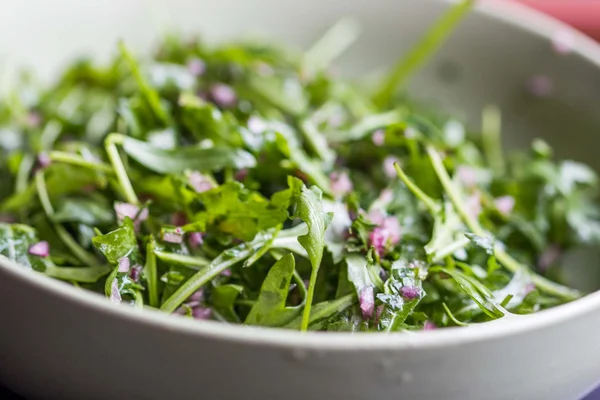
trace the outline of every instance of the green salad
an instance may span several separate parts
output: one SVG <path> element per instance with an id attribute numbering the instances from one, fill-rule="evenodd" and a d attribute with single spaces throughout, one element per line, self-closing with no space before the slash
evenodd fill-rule
<path id="1" fill-rule="evenodd" d="M 52 86 L 39 85 L 25 72 L 10 97 L 0 103 L 0 255 L 24 267 L 135 308 L 156 309 L 185 318 L 297 330 L 406 332 L 473 324 L 530 313 L 577 299 L 582 294 L 560 283 L 561 255 L 572 249 L 600 242 L 600 209 L 595 205 L 598 177 L 589 167 L 573 161 L 554 160 L 550 146 L 538 139 L 526 150 L 502 154 L 500 111 L 486 106 L 480 132 L 467 131 L 460 122 L 416 105 L 401 95 L 404 82 L 433 54 L 473 4 L 465 0 L 448 11 L 425 37 L 376 85 L 342 79 L 331 74 L 331 63 L 350 45 L 357 31 L 353 21 L 344 20 L 334 26 L 306 53 L 266 42 L 242 41 L 214 46 L 169 35 L 147 59 L 139 59 L 121 42 L 113 62 L 103 67 L 85 59 L 72 64 Z"/>

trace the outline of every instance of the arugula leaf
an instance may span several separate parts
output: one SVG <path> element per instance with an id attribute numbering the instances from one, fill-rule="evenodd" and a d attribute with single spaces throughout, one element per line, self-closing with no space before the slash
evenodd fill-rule
<path id="1" fill-rule="evenodd" d="M 235 302 L 238 297 L 244 290 L 243 286 L 232 284 L 216 286 L 212 291 L 210 301 L 213 311 L 219 314 L 225 321 L 235 323 L 241 323 L 240 319 L 235 310 Z"/>
<path id="2" fill-rule="evenodd" d="M 313 186 L 309 190 L 298 178 L 289 178 L 288 183 L 294 194 L 293 200 L 296 207 L 295 217 L 302 219 L 306 224 L 308 228 L 308 233 L 298 237 L 298 241 L 307 252 L 312 266 L 312 269 L 307 298 L 303 316 L 301 330 L 307 330 L 309 321 L 311 304 L 314 294 L 314 288 L 322 258 L 325 245 L 325 232 L 328 222 L 323 209 L 322 198 L 322 193 L 318 188 Z"/>
<path id="3" fill-rule="evenodd" d="M 258 298 L 245 320 L 245 324 L 251 325 L 274 326 L 280 326 L 285 324 L 295 317 L 299 313 L 299 309 L 285 307 L 291 281 L 295 266 L 294 256 L 289 253 L 276 262 L 271 268 L 264 281 Z"/>
<path id="4" fill-rule="evenodd" d="M 145 167 L 154 172 L 161 173 L 182 173 L 187 170 L 210 171 L 217 171 L 227 168 L 241 169 L 256 166 L 256 160 L 251 154 L 243 150 L 221 147 L 210 148 L 194 147 L 191 146 L 167 150 L 152 145 L 147 142 L 142 141 L 129 137 L 121 137 L 120 140 L 124 151 L 133 159 Z"/>
<path id="5" fill-rule="evenodd" d="M 138 249 L 138 245 L 135 233 L 133 221 L 127 217 L 124 221 L 123 225 L 115 230 L 106 234 L 97 236 L 92 239 L 93 245 L 103 254 L 110 264 L 116 265 L 123 257 L 128 256 Z"/>
<path id="6" fill-rule="evenodd" d="M 161 306 L 161 310 L 168 312 L 173 312 L 186 299 L 191 296 L 194 292 L 231 266 L 246 259 L 259 250 L 270 241 L 276 231 L 269 230 L 260 233 L 250 242 L 243 243 L 235 247 L 226 250 L 213 260 L 207 267 L 200 270 L 178 288 Z"/>
<path id="7" fill-rule="evenodd" d="M 270 202 L 257 193 L 246 190 L 243 185 L 237 182 L 228 182 L 218 187 L 199 194 L 197 198 L 202 202 L 206 210 L 194 215 L 191 223 L 181 227 L 186 232 L 205 231 L 213 225 L 217 226 L 223 233 L 227 233 L 243 240 L 251 240 L 258 232 L 275 227 L 283 223 L 288 218 L 289 194 L 285 191 L 274 195 Z"/>

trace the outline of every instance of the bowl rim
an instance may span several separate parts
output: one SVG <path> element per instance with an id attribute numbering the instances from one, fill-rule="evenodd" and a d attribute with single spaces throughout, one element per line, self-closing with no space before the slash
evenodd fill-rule
<path id="1" fill-rule="evenodd" d="M 453 327 L 410 334 L 387 335 L 384 341 L 377 333 L 324 332 L 302 332 L 273 328 L 250 327 L 213 321 L 200 321 L 169 315 L 157 310 L 150 309 L 140 310 L 133 307 L 116 306 L 102 296 L 76 288 L 68 284 L 25 269 L 4 257 L 0 257 L 0 273 L 9 275 L 35 290 L 39 290 L 67 301 L 75 302 L 79 306 L 115 319 L 138 324 L 155 330 L 214 340 L 234 342 L 258 346 L 297 349 L 301 348 L 323 351 L 358 351 L 433 348 L 468 344 L 521 334 L 525 332 L 543 329 L 560 323 L 564 323 L 596 310 L 600 310 L 600 291 L 566 304 L 526 316 L 511 317 L 464 328 Z M 521 4 L 499 0 L 488 0 L 478 4 L 476 11 L 494 19 L 499 20 L 514 27 L 551 40 L 557 32 L 570 34 L 573 39 L 572 52 L 598 66 L 600 71 L 600 45 L 579 31 L 551 17 L 542 14 Z M 459 0 L 434 0 L 438 2 L 451 3 Z"/>

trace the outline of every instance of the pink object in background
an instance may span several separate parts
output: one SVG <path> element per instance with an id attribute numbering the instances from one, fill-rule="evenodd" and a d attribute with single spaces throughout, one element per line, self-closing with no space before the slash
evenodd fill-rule
<path id="1" fill-rule="evenodd" d="M 600 0 L 515 0 L 521 3 L 529 6 L 556 18 L 572 26 L 594 38 L 600 41 Z"/>

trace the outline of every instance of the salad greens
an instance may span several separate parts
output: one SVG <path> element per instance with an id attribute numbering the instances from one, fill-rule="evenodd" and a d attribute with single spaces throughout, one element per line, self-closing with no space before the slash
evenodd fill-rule
<path id="1" fill-rule="evenodd" d="M 501 118 L 496 107 L 485 108 L 481 132 L 467 132 L 461 123 L 428 111 L 396 96 L 400 86 L 430 57 L 469 10 L 473 1 L 462 1 L 449 11 L 373 91 L 330 74 L 330 65 L 359 35 L 355 21 L 341 20 L 306 54 L 266 42 L 240 42 L 211 46 L 200 41 L 168 36 L 149 59 L 140 61 L 120 42 L 115 60 L 103 67 L 83 59 L 71 65 L 51 88 L 44 88 L 25 72 L 11 97 L 0 104 L 0 254 L 23 267 L 104 295 L 112 301 L 198 319 L 211 319 L 229 323 L 303 330 L 398 332 L 466 325 L 527 314 L 576 299 L 582 294 L 559 283 L 561 255 L 579 246 L 596 245 L 600 242 L 600 210 L 595 203 L 599 179 L 589 167 L 575 162 L 554 160 L 550 146 L 538 139 L 529 149 L 504 155 L 500 144 Z"/>

